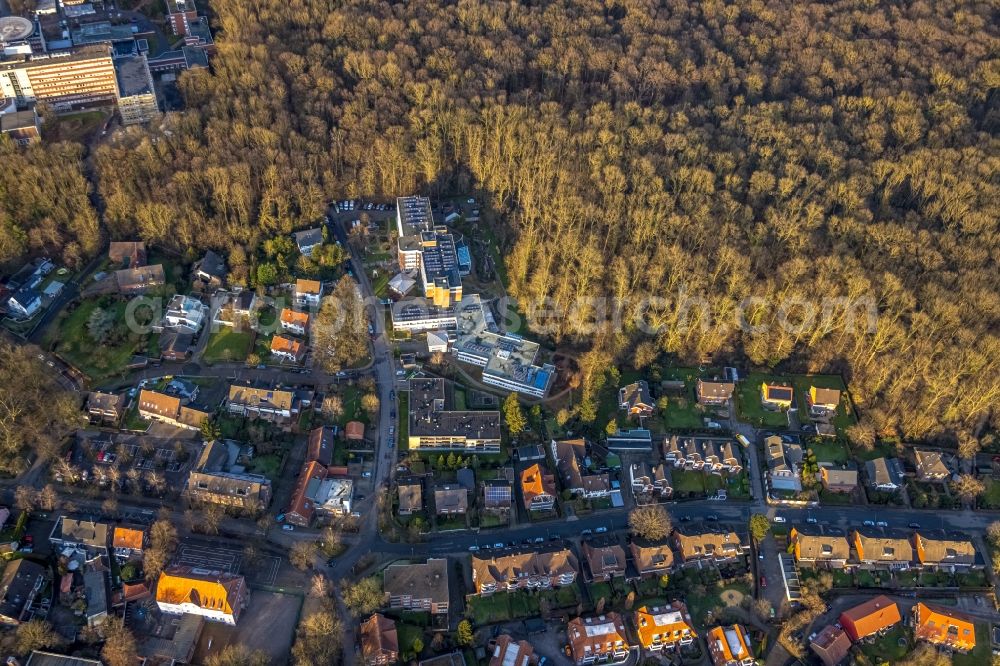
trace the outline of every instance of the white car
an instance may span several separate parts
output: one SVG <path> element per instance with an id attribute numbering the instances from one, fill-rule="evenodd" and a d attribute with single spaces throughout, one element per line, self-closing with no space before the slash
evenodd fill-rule
<path id="1" fill-rule="evenodd" d="M 785 523 L 786 519 L 782 516 L 775 516 L 773 520 L 774 523 Z"/>
<path id="2" fill-rule="evenodd" d="M 286 524 L 281 527 L 285 531 L 294 531 L 294 526 L 292 525 Z"/>
<path id="3" fill-rule="evenodd" d="M 476 552 L 479 551 L 479 547 L 475 545 L 473 545 L 468 548 L 468 551 L 472 552 Z"/>
<path id="4" fill-rule="evenodd" d="M 888 527 L 888 523 L 885 521 L 877 521 L 876 524 L 876 526 L 881 527 Z"/>
<path id="5" fill-rule="evenodd" d="M 873 527 L 875 526 L 875 522 L 871 520 L 865 520 L 862 525 L 869 527 Z"/>

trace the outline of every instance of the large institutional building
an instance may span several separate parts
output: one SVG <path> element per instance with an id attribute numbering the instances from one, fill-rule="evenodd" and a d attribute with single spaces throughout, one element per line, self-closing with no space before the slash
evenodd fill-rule
<path id="1" fill-rule="evenodd" d="M 19 105 L 45 100 L 55 111 L 64 111 L 80 107 L 116 102 L 119 95 L 115 68 L 109 45 L 95 45 L 74 50 L 35 55 L 22 55 L 0 62 L 0 95 L 17 100 Z"/>

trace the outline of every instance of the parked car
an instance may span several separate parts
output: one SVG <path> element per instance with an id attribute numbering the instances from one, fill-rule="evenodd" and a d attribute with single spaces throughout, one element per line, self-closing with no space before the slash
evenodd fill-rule
<path id="1" fill-rule="evenodd" d="M 592 534 L 593 534 L 593 530 L 589 529 L 586 529 L 581 532 L 581 536 L 588 536 Z"/>
<path id="2" fill-rule="evenodd" d="M 921 527 L 920 523 L 914 522 L 910 522 L 908 526 L 912 529 L 920 529 Z"/>
<path id="3" fill-rule="evenodd" d="M 863 525 L 869 527 L 873 527 L 875 526 L 875 522 L 871 520 L 865 520 L 864 522 L 863 520 Z"/>
<path id="4" fill-rule="evenodd" d="M 294 526 L 289 524 L 282 525 L 282 529 L 286 531 L 294 531 Z"/>
<path id="5" fill-rule="evenodd" d="M 719 521 L 719 516 L 715 514 L 710 514 L 705 517 L 706 522 L 707 521 L 715 522 Z"/>
<path id="6" fill-rule="evenodd" d="M 774 523 L 785 523 L 786 519 L 782 516 L 775 516 L 773 520 Z"/>
<path id="7" fill-rule="evenodd" d="M 496 549 L 502 549 L 505 547 L 504 543 L 500 542 L 501 543 L 497 543 L 492 546 Z"/>
<path id="8" fill-rule="evenodd" d="M 888 527 L 888 523 L 885 521 L 877 521 L 876 524 L 876 526 L 881 527 Z"/>
<path id="9" fill-rule="evenodd" d="M 767 584 L 766 577 L 762 574 L 760 577 L 760 587 L 762 588 L 766 588 Z"/>
<path id="10" fill-rule="evenodd" d="M 477 545 L 473 545 L 468 548 L 468 551 L 472 552 L 476 552 L 479 551 L 479 547 Z"/>
<path id="11" fill-rule="evenodd" d="M 814 517 L 811 516 L 807 518 L 806 522 L 810 524 L 814 524 L 818 523 L 818 520 Z"/>
<path id="12" fill-rule="evenodd" d="M 597 533 L 605 533 L 609 530 L 608 529 L 607 527 L 599 527 L 594 531 Z"/>

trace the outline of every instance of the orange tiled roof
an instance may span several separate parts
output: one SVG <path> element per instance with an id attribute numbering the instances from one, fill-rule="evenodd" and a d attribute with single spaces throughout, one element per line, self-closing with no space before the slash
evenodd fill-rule
<path id="1" fill-rule="evenodd" d="M 893 626 L 902 620 L 897 604 L 883 594 L 864 603 L 847 610 L 840 615 L 840 623 L 851 638 L 856 641 L 860 639 Z"/>
<path id="2" fill-rule="evenodd" d="M 640 641 L 643 647 L 648 648 L 655 643 L 672 644 L 680 641 L 684 638 L 697 636 L 685 603 L 677 601 L 665 607 L 652 607 L 642 606 L 635 613 L 635 621 Z"/>
<path id="3" fill-rule="evenodd" d="M 315 294 L 319 294 L 321 291 L 321 282 L 314 280 L 298 279 L 296 283 L 296 293 Z"/>
<path id="4" fill-rule="evenodd" d="M 113 540 L 113 548 L 129 548 L 135 550 L 142 550 L 144 535 L 143 531 L 135 529 L 120 527 L 116 527 L 114 531 Z"/>
<path id="5" fill-rule="evenodd" d="M 914 610 L 914 625 L 915 637 L 919 640 L 925 640 L 936 645 L 942 645 L 965 651 L 972 650 L 976 645 L 975 627 L 973 623 L 968 620 L 943 609 L 918 603 Z"/>
<path id="6" fill-rule="evenodd" d="M 229 574 L 207 575 L 196 573 L 192 569 L 184 567 L 175 567 L 161 573 L 157 582 L 156 601 L 171 604 L 191 603 L 203 609 L 219 611 L 230 615 L 234 614 L 234 598 L 243 582 L 242 577 Z"/>
<path id="7" fill-rule="evenodd" d="M 139 405 L 142 410 L 152 413 L 171 418 L 175 417 L 178 414 L 181 404 L 180 398 L 149 390 L 143 389 L 139 395 Z"/>
<path id="8" fill-rule="evenodd" d="M 357 421 L 351 421 L 346 424 L 345 429 L 345 435 L 348 440 L 360 440 L 364 438 L 364 423 Z"/>
<path id="9" fill-rule="evenodd" d="M 299 356 L 302 350 L 302 342 L 279 335 L 274 335 L 271 340 L 271 353 L 288 353 L 294 356 Z"/>
<path id="10" fill-rule="evenodd" d="M 305 327 L 308 323 L 309 317 L 308 313 L 300 312 L 287 308 L 283 308 L 280 314 L 280 320 L 287 324 L 295 324 Z"/>
<path id="11" fill-rule="evenodd" d="M 526 505 L 530 506 L 531 500 L 535 497 L 541 495 L 549 495 L 554 496 L 555 492 L 554 478 L 553 475 L 543 472 L 539 464 L 537 463 L 525 469 L 521 474 L 521 478 L 522 494 Z"/>

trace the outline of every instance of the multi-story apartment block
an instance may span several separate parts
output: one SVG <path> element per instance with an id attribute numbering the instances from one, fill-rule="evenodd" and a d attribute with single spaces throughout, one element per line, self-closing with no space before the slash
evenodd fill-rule
<path id="1" fill-rule="evenodd" d="M 691 645 L 697 637 L 692 620 L 685 604 L 679 601 L 675 601 L 665 606 L 641 607 L 635 612 L 635 623 L 639 637 L 641 646 L 646 649 L 656 651 Z"/>
<path id="2" fill-rule="evenodd" d="M 619 661 L 627 657 L 630 647 L 622 618 L 618 613 L 611 612 L 604 615 L 584 618 L 580 617 L 571 620 L 567 626 L 567 635 L 569 640 L 570 654 L 577 666 L 582 666 L 596 662 Z"/>
<path id="3" fill-rule="evenodd" d="M 750 638 L 744 627 L 737 625 L 713 627 L 708 633 L 706 638 L 714 666 L 753 666 L 756 662 L 752 652 Z"/>
<path id="4" fill-rule="evenodd" d="M 192 614 L 200 616 L 207 620 L 235 625 L 249 601 L 249 590 L 243 576 L 221 571 L 211 571 L 189 567 L 174 566 L 160 573 L 156 586 L 156 603 L 161 612 L 174 615 Z"/>
<path id="5" fill-rule="evenodd" d="M 133 55 L 114 59 L 118 90 L 118 108 L 124 125 L 145 123 L 158 119 L 161 114 L 152 77 L 145 54 Z"/>
<path id="6" fill-rule="evenodd" d="M 522 589 L 545 589 L 573 584 L 580 568 L 576 557 L 567 549 L 554 549 L 537 552 L 530 551 L 490 556 L 472 555 L 472 575 L 477 595 L 487 595 L 495 592 Z"/>
<path id="7" fill-rule="evenodd" d="M 194 0 L 167 0 L 167 19 L 171 27 L 173 34 L 177 36 L 185 36 L 188 32 L 192 24 L 198 20 L 197 8 Z"/>
<path id="8" fill-rule="evenodd" d="M 433 614 L 446 614 L 449 609 L 449 591 L 447 559 L 429 559 L 423 564 L 393 564 L 387 567 L 384 572 L 383 588 L 389 599 L 389 608 L 406 610 L 427 611 Z"/>

